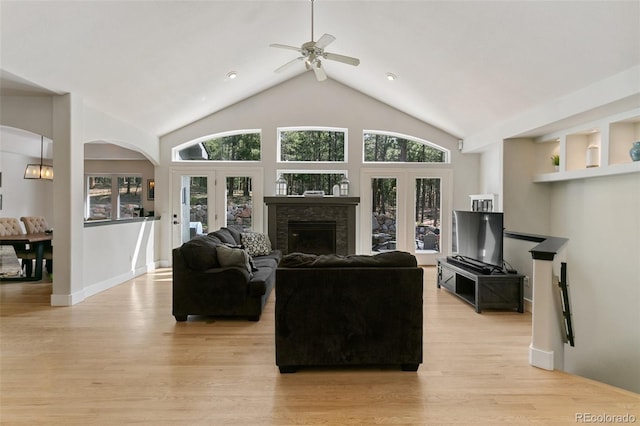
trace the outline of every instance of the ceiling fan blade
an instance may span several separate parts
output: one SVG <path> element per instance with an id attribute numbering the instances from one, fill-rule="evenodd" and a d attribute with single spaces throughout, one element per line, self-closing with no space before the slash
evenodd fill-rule
<path id="1" fill-rule="evenodd" d="M 355 66 L 357 66 L 360 64 L 360 60 L 356 58 L 337 54 L 325 52 L 323 55 L 324 58 L 330 60 L 336 61 Z"/>
<path id="2" fill-rule="evenodd" d="M 303 56 L 294 59 L 288 62 L 276 69 L 275 70 L 274 72 L 278 73 L 283 71 L 287 69 L 299 61 L 305 59 L 305 57 Z"/>
<path id="3" fill-rule="evenodd" d="M 292 46 L 280 44 L 271 44 L 268 46 L 272 47 L 284 49 L 293 50 L 297 51 L 301 53 L 302 53 L 301 48 Z"/>
<path id="4" fill-rule="evenodd" d="M 317 81 L 323 81 L 327 79 L 327 76 L 324 70 L 321 65 L 320 61 L 317 61 L 312 67 L 313 70 Z"/>
<path id="5" fill-rule="evenodd" d="M 315 47 L 322 49 L 324 48 L 335 40 L 335 37 L 329 34 L 324 33 L 320 38 L 315 44 Z"/>

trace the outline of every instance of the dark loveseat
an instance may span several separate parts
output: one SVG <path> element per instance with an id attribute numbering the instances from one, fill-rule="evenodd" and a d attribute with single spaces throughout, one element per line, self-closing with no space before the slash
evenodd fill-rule
<path id="1" fill-rule="evenodd" d="M 415 256 L 404 252 L 388 252 L 372 256 L 358 255 L 347 256 L 329 255 L 314 255 L 295 253 L 284 256 L 277 270 L 275 317 L 276 325 L 276 361 L 281 373 L 295 372 L 300 366 L 319 366 L 394 365 L 408 371 L 416 371 L 422 361 L 423 311 L 423 269 L 417 266 Z"/>
<path id="2" fill-rule="evenodd" d="M 239 229 L 229 227 L 201 236 L 196 237 L 173 250 L 173 314 L 177 321 L 186 321 L 189 315 L 244 317 L 257 321 L 274 286 L 276 267 L 282 256 L 281 251 L 271 249 L 270 242 L 265 234 L 243 232 Z"/>

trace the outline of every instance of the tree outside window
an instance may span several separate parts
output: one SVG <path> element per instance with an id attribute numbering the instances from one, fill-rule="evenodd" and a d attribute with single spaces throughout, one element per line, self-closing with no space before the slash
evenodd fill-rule
<path id="1" fill-rule="evenodd" d="M 393 134 L 369 132 L 364 132 L 364 162 L 388 162 L 411 163 L 442 163 L 447 162 L 447 151 L 438 148 L 432 144 L 426 141 L 415 140 Z"/>

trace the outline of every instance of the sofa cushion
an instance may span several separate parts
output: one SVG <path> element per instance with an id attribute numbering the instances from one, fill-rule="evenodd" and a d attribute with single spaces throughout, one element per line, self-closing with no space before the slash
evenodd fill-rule
<path id="1" fill-rule="evenodd" d="M 181 251 L 188 266 L 192 269 L 202 271 L 220 266 L 217 256 L 217 252 L 218 242 L 214 239 L 207 236 L 199 236 L 185 243 L 181 247 Z"/>
<path id="2" fill-rule="evenodd" d="M 218 244 L 223 244 L 223 242 L 217 237 L 212 234 L 214 233 L 210 233 L 206 235 L 208 239 Z"/>
<path id="3" fill-rule="evenodd" d="M 235 245 L 239 244 L 239 242 L 235 241 L 235 239 L 230 231 L 226 228 L 222 228 L 212 233 L 212 235 L 216 236 L 221 241 L 224 243 Z"/>
<path id="4" fill-rule="evenodd" d="M 351 255 L 345 256 L 333 254 L 323 255 L 319 255 L 300 253 L 292 253 L 284 256 L 278 267 L 287 268 L 307 268 L 330 267 L 417 267 L 417 262 L 416 257 L 407 252 L 397 251 L 393 251 L 370 255 Z"/>
<path id="5" fill-rule="evenodd" d="M 242 244 L 251 256 L 261 256 L 268 255 L 272 251 L 271 244 L 269 238 L 266 234 L 254 232 L 248 233 L 242 233 L 241 236 Z"/>
<path id="6" fill-rule="evenodd" d="M 234 239 L 236 245 L 241 245 L 242 243 L 241 235 L 244 231 L 242 227 L 238 225 L 231 225 L 225 228 L 220 228 L 226 230 L 231 234 Z"/>
<path id="7" fill-rule="evenodd" d="M 238 267 L 246 269 L 251 276 L 252 270 L 249 253 L 242 249 L 232 248 L 222 245 L 217 247 L 217 255 L 219 263 L 223 267 Z"/>
<path id="8" fill-rule="evenodd" d="M 272 257 L 268 256 L 261 256 L 257 257 L 253 257 L 252 259 L 256 268 L 259 269 L 267 268 L 274 269 L 276 268 L 278 264 L 278 260 Z"/>

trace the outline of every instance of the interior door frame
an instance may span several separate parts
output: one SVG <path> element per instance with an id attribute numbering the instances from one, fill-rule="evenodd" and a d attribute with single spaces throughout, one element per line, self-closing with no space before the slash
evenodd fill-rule
<path id="1" fill-rule="evenodd" d="M 371 245 L 371 218 L 372 204 L 371 179 L 376 178 L 395 178 L 397 191 L 396 238 L 396 249 L 409 252 L 415 255 L 419 265 L 437 265 L 437 259 L 446 256 L 450 249 L 450 238 L 451 214 L 453 203 L 453 171 L 449 169 L 425 167 L 412 167 L 410 168 L 362 168 L 360 174 L 360 199 L 361 197 L 359 244 L 362 252 L 366 254 L 372 254 Z M 414 214 L 416 206 L 415 193 L 415 181 L 419 178 L 439 178 L 441 183 L 440 194 L 441 229 L 440 236 L 440 251 L 436 253 L 417 253 L 413 236 L 414 228 Z"/>

